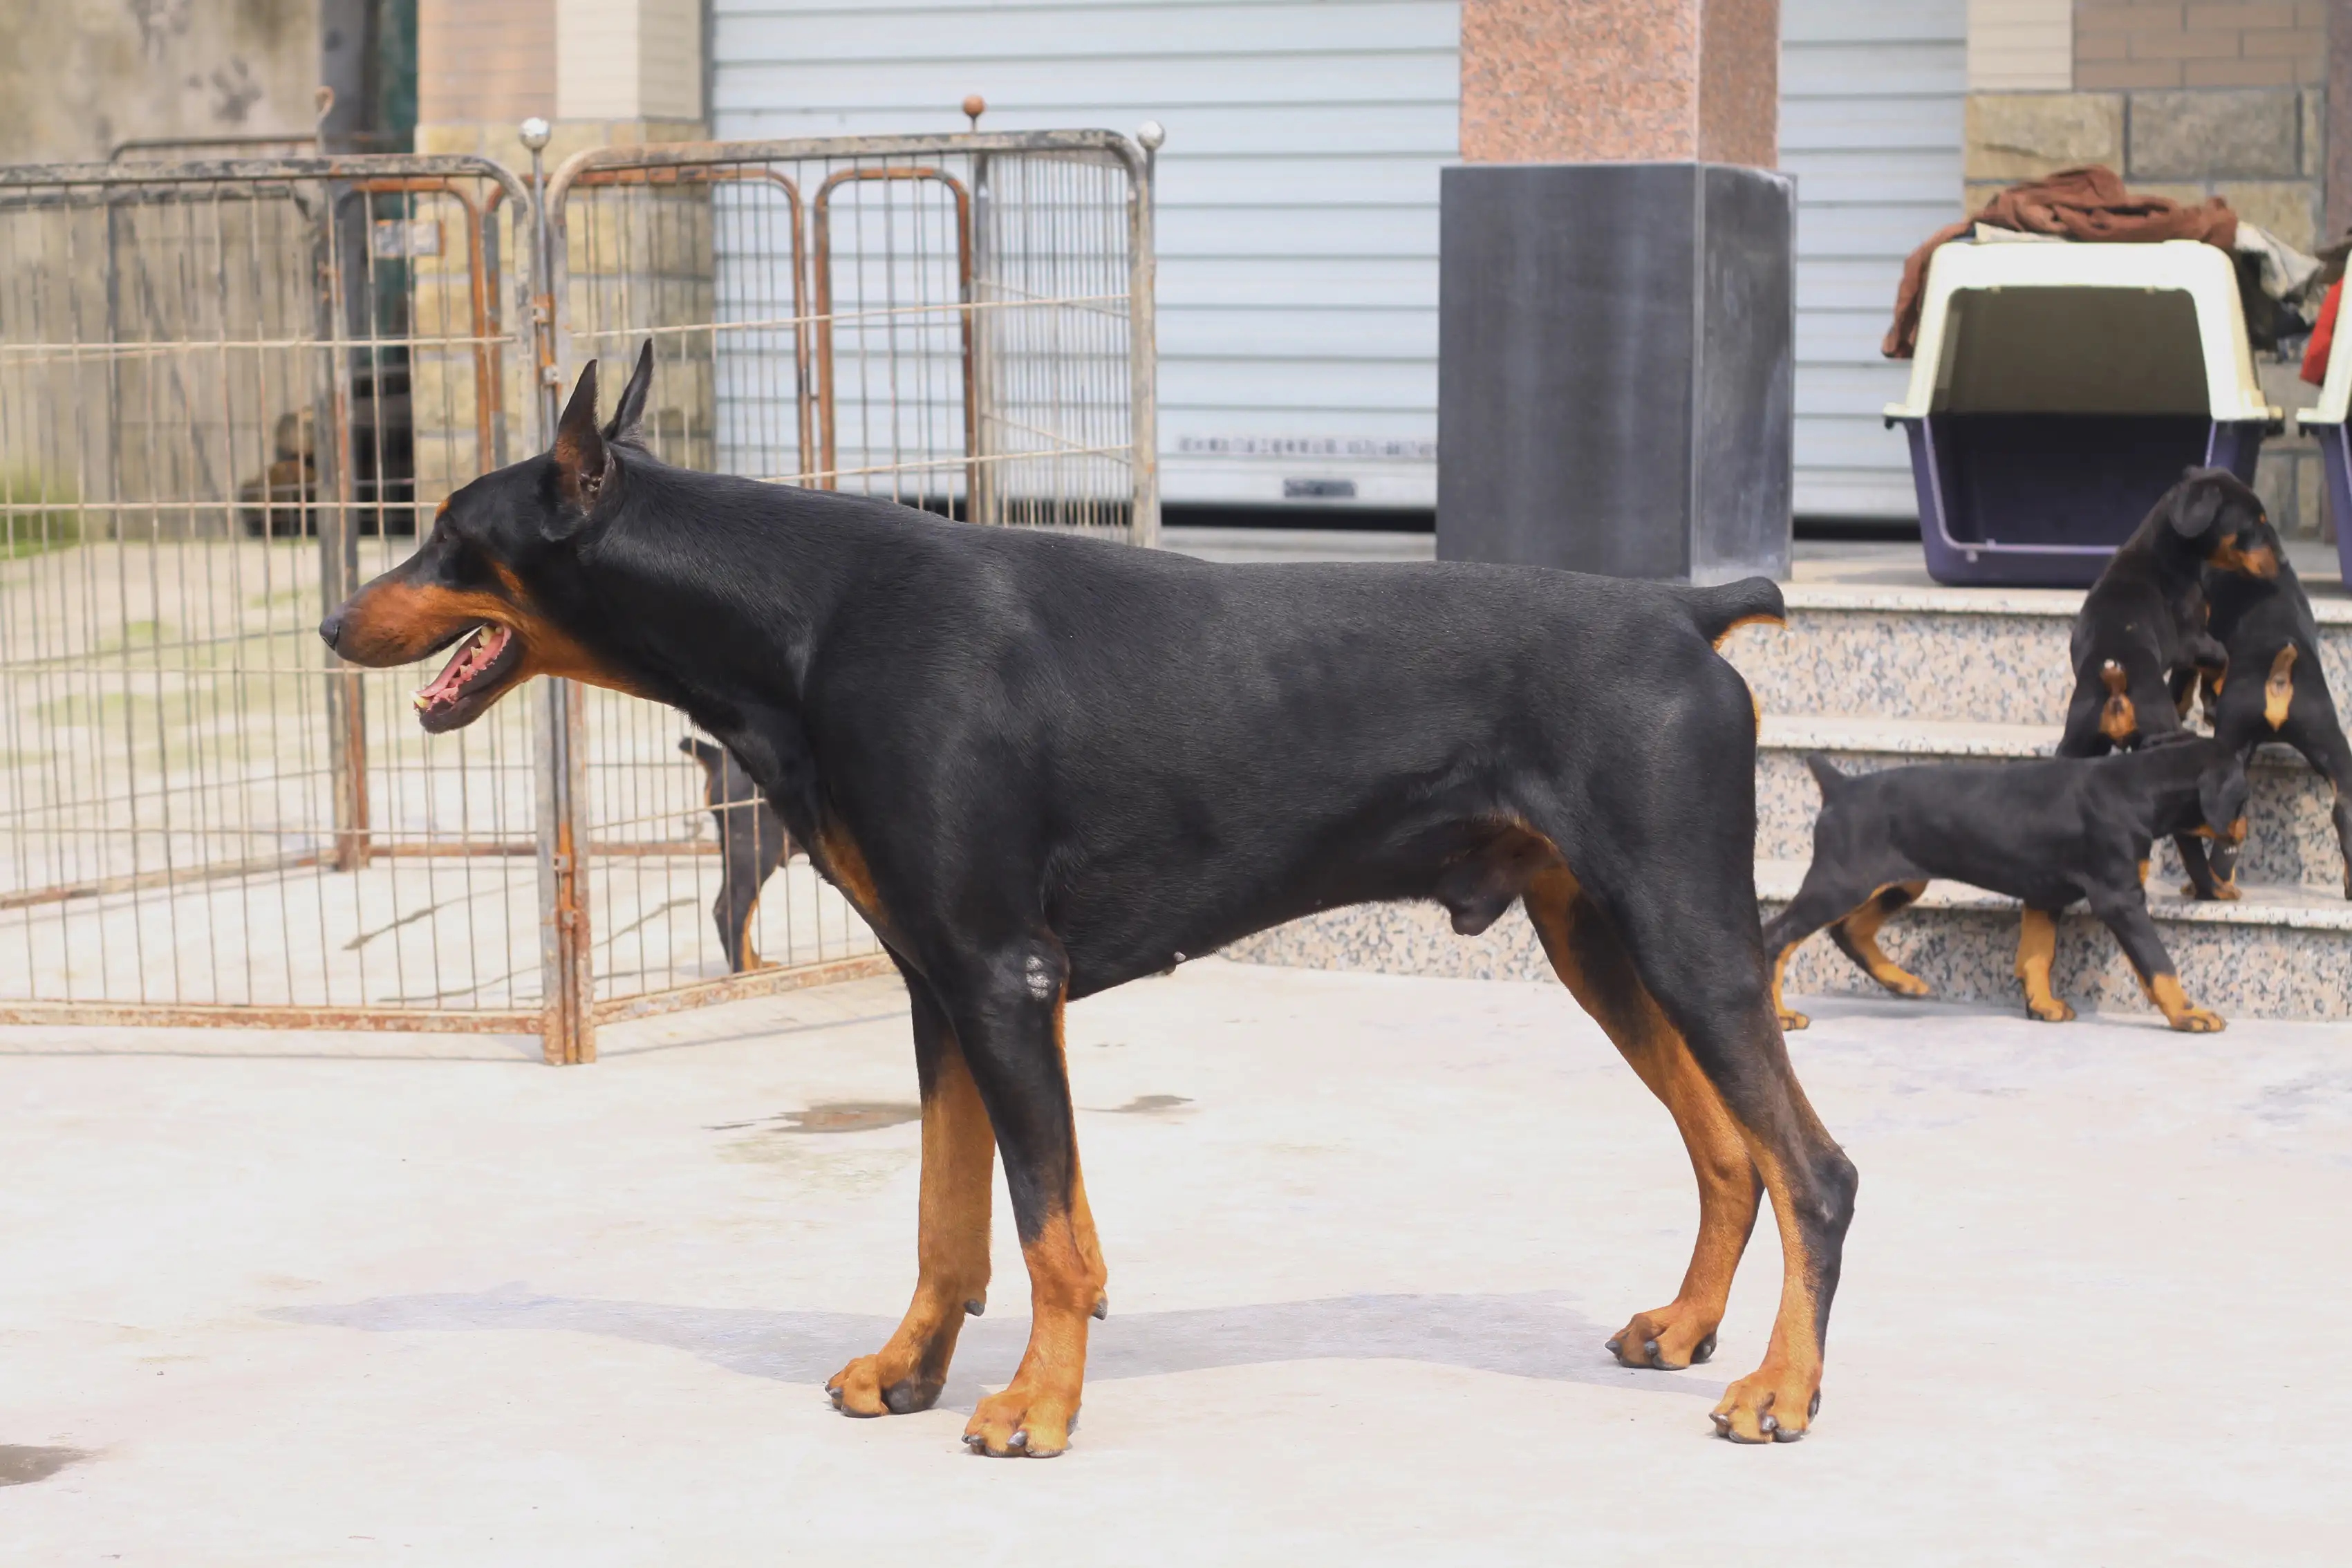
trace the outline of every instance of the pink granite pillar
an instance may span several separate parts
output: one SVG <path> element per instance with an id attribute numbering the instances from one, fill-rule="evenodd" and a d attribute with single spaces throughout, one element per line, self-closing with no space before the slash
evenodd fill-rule
<path id="1" fill-rule="evenodd" d="M 1758 574 L 1785 575 L 1790 552 L 1793 416 L 1793 184 L 1769 170 L 1777 156 L 1779 0 L 1463 0 L 1460 139 L 1465 162 L 1441 176 L 1438 546 L 1439 557 L 1705 582 Z"/>
<path id="2" fill-rule="evenodd" d="M 1777 162 L 1779 0 L 1464 0 L 1462 12 L 1460 141 L 1465 162 L 1562 163 L 1686 161 L 1769 167 Z"/>

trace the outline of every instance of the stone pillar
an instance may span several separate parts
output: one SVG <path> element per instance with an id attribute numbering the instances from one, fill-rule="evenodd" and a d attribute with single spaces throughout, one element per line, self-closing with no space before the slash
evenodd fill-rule
<path id="1" fill-rule="evenodd" d="M 1460 166 L 1446 169 L 1442 183 L 1439 555 L 1702 581 L 1787 570 L 1793 411 L 1792 184 L 1764 169 L 1777 158 L 1778 0 L 1464 0 Z"/>

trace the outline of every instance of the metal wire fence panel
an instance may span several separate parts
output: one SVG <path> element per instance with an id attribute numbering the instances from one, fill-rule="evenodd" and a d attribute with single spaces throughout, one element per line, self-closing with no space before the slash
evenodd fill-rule
<path id="1" fill-rule="evenodd" d="M 1139 152 L 1108 132 L 693 144 L 591 150 L 566 163 L 548 190 L 562 382 L 589 358 L 604 362 L 600 385 L 614 397 L 646 339 L 656 354 L 646 437 L 664 460 L 776 482 L 871 494 L 982 524 L 1048 528 L 1149 543 L 1156 532 L 1156 477 L 1151 456 L 1149 205 Z M 595 868 L 586 883 L 599 1009 L 719 984 L 742 960 L 728 932 L 728 847 L 759 832 L 763 808 L 753 792 L 712 810 L 706 770 L 679 749 L 686 725 L 667 709 L 596 690 L 582 703 L 584 831 Z M 790 856 L 754 904 L 747 942 L 761 963 L 792 967 L 879 953 L 873 936 L 803 858 Z"/>
<path id="2" fill-rule="evenodd" d="M 981 524 L 1050 528 L 1150 544 L 1156 537 L 1150 201 L 1142 154 L 1108 132 L 601 149 L 571 161 L 543 191 L 488 161 L 442 156 L 160 161 L 182 149 L 127 145 L 112 164 L 0 168 L 0 1021 L 222 1022 L 541 1031 L 551 1060 L 592 1060 L 593 1023 L 881 969 L 875 937 L 793 849 L 747 777 L 665 708 L 548 682 L 452 735 L 425 736 L 406 694 L 425 672 L 363 671 L 333 659 L 314 632 L 324 612 L 415 550 L 445 498 L 474 477 L 537 450 L 551 394 L 592 355 L 618 372 L 648 335 L 660 361 L 646 430 L 664 458 L 694 467 L 890 498 Z"/>
<path id="3" fill-rule="evenodd" d="M 541 1000 L 530 737 L 520 710 L 428 745 L 394 677 L 340 668 L 314 634 L 324 609 L 415 548 L 420 521 L 453 486 L 522 449 L 524 342 L 515 336 L 512 221 L 528 193 L 496 166 L 464 159 L 342 159 L 0 170 L 0 1015 L 48 1017 L 56 1005 L 138 1011 L 297 1009 L 312 1021 L 396 1011 L 438 1026 L 532 1026 Z"/>

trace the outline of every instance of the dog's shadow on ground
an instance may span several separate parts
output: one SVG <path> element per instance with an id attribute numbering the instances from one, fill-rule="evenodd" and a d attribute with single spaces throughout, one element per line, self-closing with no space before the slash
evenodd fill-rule
<path id="1" fill-rule="evenodd" d="M 1307 1360 L 1394 1360 L 1477 1370 L 1514 1376 L 1717 1399 L 1725 1384 L 1690 1373 L 1667 1376 L 1619 1366 L 1602 1346 L 1607 1333 L 1553 1294 L 1374 1295 L 1113 1316 L 1092 1331 L 1087 1371 L 1093 1381 Z M 709 1308 L 546 1296 L 509 1286 L 483 1293 L 400 1296 L 272 1310 L 267 1316 L 294 1323 L 374 1331 L 558 1331 L 588 1333 L 681 1350 L 735 1373 L 819 1386 L 852 1358 L 878 1349 L 896 1326 L 893 1319 L 837 1312 Z M 988 1316 L 967 1322 L 942 1405 L 967 1412 L 982 1394 L 982 1377 L 1009 1378 L 1027 1337 L 1026 1318 Z"/>

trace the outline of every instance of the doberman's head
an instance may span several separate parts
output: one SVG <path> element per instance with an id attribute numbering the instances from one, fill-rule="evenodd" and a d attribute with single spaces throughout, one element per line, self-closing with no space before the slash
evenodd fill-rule
<path id="1" fill-rule="evenodd" d="M 533 674 L 562 676 L 628 691 L 633 685 L 588 646 L 595 635 L 580 611 L 551 603 L 546 584 L 562 582 L 581 542 L 617 510 L 623 488 L 623 446 L 635 446 L 652 374 L 650 342 L 625 389 L 613 420 L 600 430 L 595 420 L 596 367 L 593 360 L 583 370 L 549 452 L 479 478 L 446 499 L 416 554 L 363 586 L 320 624 L 320 637 L 346 661 L 373 668 L 409 663 L 457 645 L 447 665 L 414 699 L 423 729 L 436 733 L 464 727 Z"/>
<path id="2" fill-rule="evenodd" d="M 2158 508 L 2174 535 L 2201 564 L 2258 579 L 2275 578 L 2280 567 L 2280 542 L 2257 495 L 2227 468 L 2193 467 L 2184 470 L 2182 478 L 2158 502 Z"/>

